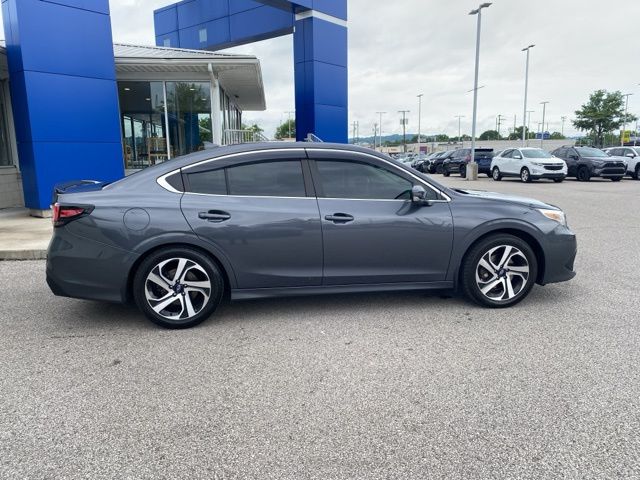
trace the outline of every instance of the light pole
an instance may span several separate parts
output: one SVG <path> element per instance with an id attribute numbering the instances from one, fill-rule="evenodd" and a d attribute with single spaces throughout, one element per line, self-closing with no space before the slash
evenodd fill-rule
<path id="1" fill-rule="evenodd" d="M 551 102 L 547 101 L 546 101 L 539 103 L 544 106 L 543 107 L 542 126 L 541 139 L 540 148 L 543 148 L 545 123 L 546 105 Z"/>
<path id="2" fill-rule="evenodd" d="M 524 147 L 526 142 L 526 137 L 524 121 L 526 117 L 527 111 L 528 84 L 529 70 L 529 65 L 530 49 L 536 46 L 532 44 L 521 50 L 526 52 L 526 60 L 525 81 L 524 104 L 523 128 L 522 141 Z"/>
<path id="3" fill-rule="evenodd" d="M 633 95 L 633 93 L 628 93 L 623 95 L 626 99 L 625 106 L 625 113 L 623 121 L 623 128 L 621 134 L 621 146 L 624 146 L 624 139 L 626 128 L 626 124 L 628 112 L 628 108 L 629 96 Z"/>
<path id="4" fill-rule="evenodd" d="M 564 125 L 567 118 L 566 116 L 561 116 L 561 136 L 564 137 Z"/>
<path id="5" fill-rule="evenodd" d="M 379 120 L 379 141 L 380 151 L 382 151 L 382 115 L 388 113 L 386 112 L 380 111 L 375 113 L 379 115 L 380 122 Z"/>
<path id="6" fill-rule="evenodd" d="M 479 69 L 480 47 L 482 9 L 487 8 L 492 4 L 487 2 L 488 3 L 483 3 L 476 9 L 469 12 L 469 15 L 477 15 L 477 35 L 476 42 L 475 65 L 474 88 L 473 110 L 472 127 L 472 136 L 471 155 L 472 171 L 470 176 L 466 178 L 477 178 L 477 165 L 475 157 L 476 132 L 477 116 L 477 105 L 478 89 Z"/>
<path id="7" fill-rule="evenodd" d="M 288 111 L 284 113 L 287 113 L 288 115 L 288 137 L 289 139 L 293 138 L 291 136 L 291 115 L 295 113 L 294 111 Z"/>
<path id="8" fill-rule="evenodd" d="M 504 115 L 499 114 L 496 118 L 496 130 L 498 134 L 498 140 L 500 140 L 500 133 L 502 122 L 502 120 L 507 117 L 502 116 Z"/>
<path id="9" fill-rule="evenodd" d="M 402 114 L 402 118 L 401 122 L 403 127 L 403 153 L 406 153 L 406 125 L 407 123 L 406 114 L 411 112 L 408 110 L 401 110 L 397 112 Z"/>
<path id="10" fill-rule="evenodd" d="M 461 119 L 466 117 L 462 115 L 458 115 L 458 116 L 454 117 L 458 119 L 458 143 L 461 143 L 461 148 L 464 148 L 464 145 L 461 139 Z"/>
<path id="11" fill-rule="evenodd" d="M 378 124 L 376 123 L 374 123 L 373 131 L 374 133 L 374 150 L 376 149 L 377 137 L 378 128 Z"/>
<path id="12" fill-rule="evenodd" d="M 526 128 L 527 132 L 526 139 L 526 146 L 529 146 L 530 129 L 531 113 L 535 113 L 535 111 L 531 110 L 527 110 L 527 123 Z"/>
<path id="13" fill-rule="evenodd" d="M 421 151 L 421 107 L 423 94 L 418 94 L 417 97 L 419 101 L 418 122 L 418 155 L 420 155 Z"/>

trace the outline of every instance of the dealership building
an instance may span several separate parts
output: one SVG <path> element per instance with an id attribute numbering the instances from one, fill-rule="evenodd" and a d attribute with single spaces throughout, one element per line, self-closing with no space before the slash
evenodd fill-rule
<path id="1" fill-rule="evenodd" d="M 325 141 L 347 142 L 347 0 L 185 0 L 154 11 L 155 47 L 113 43 L 108 0 L 2 0 L 5 43 L 0 44 L 0 208 L 25 205 L 34 216 L 48 216 L 54 184 L 78 179 L 116 180 L 128 173 L 184 154 L 221 145 L 261 140 L 259 134 L 242 130 L 242 112 L 265 110 L 266 103 L 259 59 L 253 56 L 217 53 L 222 49 L 288 34 L 293 36 L 297 138 L 301 140 L 312 134 Z"/>

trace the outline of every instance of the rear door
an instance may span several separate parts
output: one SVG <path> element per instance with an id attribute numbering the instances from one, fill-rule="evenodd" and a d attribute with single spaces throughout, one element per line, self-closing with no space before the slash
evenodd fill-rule
<path id="1" fill-rule="evenodd" d="M 212 244 L 225 255 L 233 267 L 239 288 L 291 287 L 320 285 L 322 277 L 322 235 L 317 201 L 313 189 L 304 150 L 282 149 L 227 157 L 183 169 L 185 192 L 181 204 L 183 213 L 195 233 Z"/>
<path id="2" fill-rule="evenodd" d="M 448 202 L 437 191 L 398 167 L 377 157 L 351 152 L 309 149 L 311 168 L 317 193 L 323 231 L 324 259 L 324 284 L 331 285 L 395 283 L 402 282 L 427 282 L 442 281 L 446 278 L 453 239 L 452 217 Z M 413 184 L 423 184 L 434 203 L 430 206 L 415 206 L 410 199 L 410 192 Z"/>

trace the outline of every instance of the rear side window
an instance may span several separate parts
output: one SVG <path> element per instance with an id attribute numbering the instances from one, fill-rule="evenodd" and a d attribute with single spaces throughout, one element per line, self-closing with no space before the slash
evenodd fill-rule
<path id="1" fill-rule="evenodd" d="M 365 199 L 389 200 L 400 199 L 410 199 L 413 183 L 383 168 L 373 165 L 364 163 L 344 161 L 317 161 L 316 165 L 320 176 L 319 182 L 324 198 Z"/>
<path id="2" fill-rule="evenodd" d="M 306 193 L 302 168 L 300 161 L 276 161 L 243 165 L 227 168 L 229 195 L 254 196 L 304 197 Z"/>
<path id="3" fill-rule="evenodd" d="M 189 191 L 194 193 L 218 195 L 226 195 L 227 191 L 225 175 L 224 169 L 215 170 L 188 174 L 187 175 L 189 186 Z"/>

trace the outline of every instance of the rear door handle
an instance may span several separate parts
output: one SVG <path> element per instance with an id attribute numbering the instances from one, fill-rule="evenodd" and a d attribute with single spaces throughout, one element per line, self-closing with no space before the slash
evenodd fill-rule
<path id="1" fill-rule="evenodd" d="M 231 215 L 227 212 L 215 210 L 213 210 L 206 212 L 200 212 L 198 215 L 199 218 L 210 222 L 219 223 L 230 219 Z"/>
<path id="2" fill-rule="evenodd" d="M 325 220 L 330 221 L 336 223 L 345 223 L 352 222 L 355 218 L 351 215 L 343 213 L 334 213 L 333 215 L 329 215 L 325 216 Z"/>

